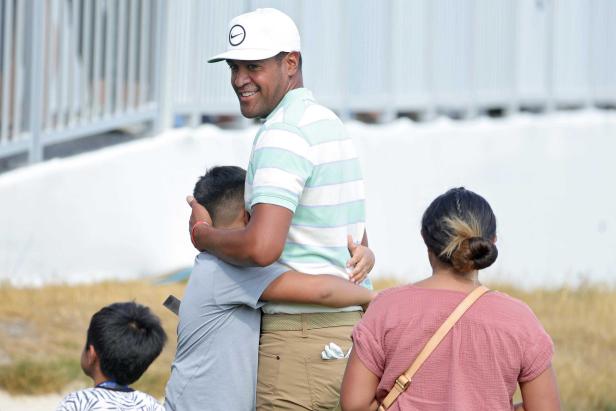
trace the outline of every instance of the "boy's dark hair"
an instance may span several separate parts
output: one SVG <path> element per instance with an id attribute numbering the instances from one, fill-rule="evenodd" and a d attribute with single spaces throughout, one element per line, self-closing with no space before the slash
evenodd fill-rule
<path id="1" fill-rule="evenodd" d="M 153 314 L 148 307 L 133 302 L 113 303 L 103 308 L 93 315 L 87 332 L 86 349 L 92 344 L 99 359 L 101 372 L 107 377 L 122 385 L 129 385 L 138 380 L 148 367 L 161 352 L 167 338 L 158 317 Z"/>
<path id="2" fill-rule="evenodd" d="M 246 175 L 246 171 L 240 167 L 232 166 L 217 166 L 208 170 L 204 176 L 200 177 L 195 186 L 193 194 L 196 201 L 205 207 L 211 216 L 214 225 L 221 225 L 230 224 L 244 207 L 244 187 Z"/>

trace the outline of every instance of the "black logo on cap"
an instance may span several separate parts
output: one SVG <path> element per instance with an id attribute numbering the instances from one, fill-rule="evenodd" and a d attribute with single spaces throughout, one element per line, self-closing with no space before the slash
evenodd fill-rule
<path id="1" fill-rule="evenodd" d="M 246 35 L 245 30 L 241 25 L 236 24 L 232 27 L 231 28 L 229 32 L 229 43 L 233 46 L 237 46 L 241 44 L 244 40 Z"/>

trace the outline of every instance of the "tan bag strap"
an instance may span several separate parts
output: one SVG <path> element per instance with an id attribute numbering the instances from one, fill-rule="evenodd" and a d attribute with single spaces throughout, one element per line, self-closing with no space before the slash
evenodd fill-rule
<path id="1" fill-rule="evenodd" d="M 480 286 L 467 295 L 459 305 L 454 310 L 425 345 L 410 367 L 401 375 L 397 379 L 394 385 L 379 407 L 377 411 L 384 411 L 388 409 L 402 393 L 406 390 L 415 374 L 448 333 L 455 324 L 477 299 L 490 290 L 484 286 Z"/>

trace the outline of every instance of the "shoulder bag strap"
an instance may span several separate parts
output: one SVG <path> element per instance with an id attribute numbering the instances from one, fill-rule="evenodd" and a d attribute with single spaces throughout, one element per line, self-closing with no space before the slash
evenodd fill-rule
<path id="1" fill-rule="evenodd" d="M 414 375 L 455 324 L 474 302 L 490 289 L 484 286 L 480 286 L 467 295 L 439 328 L 426 344 L 409 368 L 401 375 L 397 379 L 394 385 L 379 407 L 377 411 L 385 411 L 393 404 L 400 394 L 404 392 L 410 383 Z"/>

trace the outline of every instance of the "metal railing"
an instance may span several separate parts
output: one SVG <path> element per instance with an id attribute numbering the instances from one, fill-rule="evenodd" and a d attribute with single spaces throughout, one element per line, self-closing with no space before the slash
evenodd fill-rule
<path id="1" fill-rule="evenodd" d="M 2 27 L 0 46 L 2 51 L 0 157 L 28 150 L 31 162 L 41 160 L 44 146 L 79 137 L 96 134 L 122 126 L 143 122 L 155 122 L 161 114 L 159 108 L 160 60 L 164 4 L 162 0 L 2 0 L 0 4 Z"/>
<path id="2" fill-rule="evenodd" d="M 194 9 L 187 19 L 179 15 L 169 24 L 170 43 L 181 44 L 184 38 L 199 44 L 198 57 L 194 54 L 183 60 L 180 54 L 175 61 L 183 69 L 170 78 L 174 85 L 171 100 L 181 101 L 196 114 L 237 112 L 237 105 L 228 83 L 228 73 L 224 64 L 206 65 L 205 59 L 225 48 L 226 22 L 236 14 L 259 7 L 275 6 L 289 14 L 298 24 L 302 37 L 305 83 L 324 104 L 343 113 L 360 111 L 421 112 L 429 114 L 452 109 L 467 117 L 495 107 L 512 113 L 522 108 L 553 109 L 566 106 L 616 105 L 616 2 L 611 0 L 302 0 L 209 2 L 205 5 L 197 0 L 182 0 L 182 6 Z M 195 24 L 201 25 L 190 39 Z M 189 102 L 181 98 L 191 92 Z"/>
<path id="3" fill-rule="evenodd" d="M 288 13 L 299 25 L 302 38 L 305 83 L 323 103 L 343 114 L 362 112 L 388 113 L 389 119 L 401 112 L 417 112 L 429 118 L 439 111 L 456 111 L 467 117 L 495 107 L 509 113 L 528 107 L 550 110 L 565 106 L 616 106 L 616 0 L 231 0 L 223 1 L 183 0 L 0 0 L 0 158 L 28 151 L 31 162 L 41 160 L 44 146 L 137 123 L 152 124 L 155 131 L 170 127 L 175 116 L 188 116 L 192 125 L 198 124 L 203 115 L 238 114 L 237 103 L 229 85 L 229 74 L 225 63 L 207 64 L 206 59 L 224 49 L 228 20 L 237 14 L 259 7 L 274 6 Z"/>

